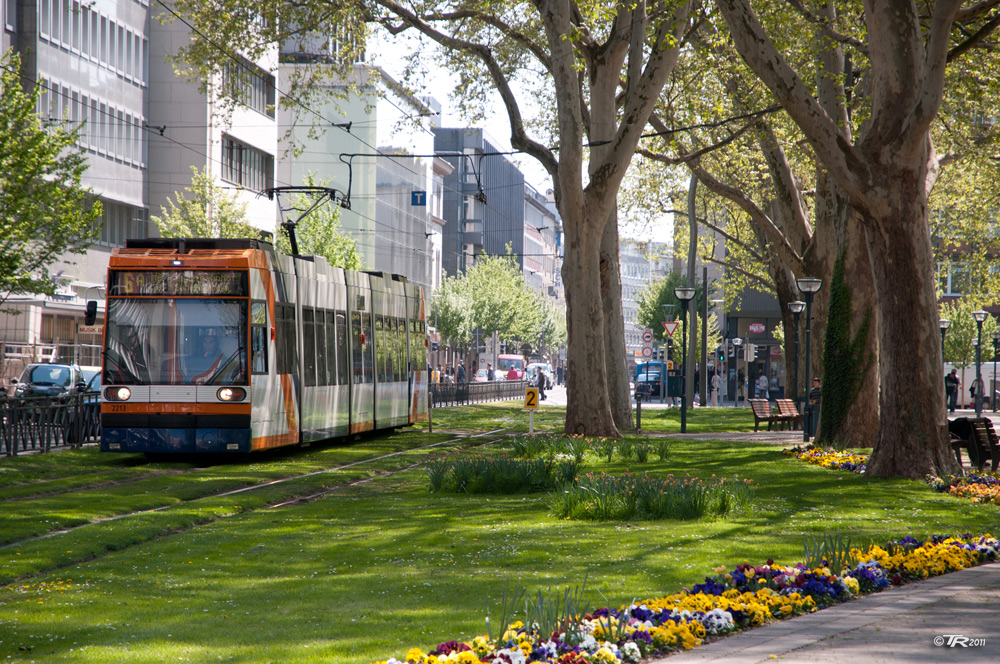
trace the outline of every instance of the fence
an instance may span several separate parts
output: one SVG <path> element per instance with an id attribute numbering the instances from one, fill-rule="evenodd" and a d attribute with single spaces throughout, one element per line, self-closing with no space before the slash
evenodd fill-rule
<path id="1" fill-rule="evenodd" d="M 524 399 L 526 382 L 522 380 L 516 381 L 499 381 L 464 383 L 460 384 L 452 383 L 431 383 L 429 387 L 430 400 L 432 407 L 439 407 L 505 400 Z"/>
<path id="2" fill-rule="evenodd" d="M 31 451 L 46 452 L 54 448 L 67 446 L 76 447 L 86 442 L 98 441 L 100 434 L 100 406 L 96 394 L 77 394 L 67 398 L 36 397 L 18 398 L 0 398 L 0 441 L 6 456 L 15 456 L 19 453 Z"/>

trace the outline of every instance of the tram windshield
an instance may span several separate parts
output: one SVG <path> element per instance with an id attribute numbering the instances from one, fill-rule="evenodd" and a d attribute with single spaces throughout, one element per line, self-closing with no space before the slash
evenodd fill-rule
<path id="1" fill-rule="evenodd" d="M 110 298 L 107 305 L 106 340 L 103 383 L 124 385 L 247 384 L 247 304 L 245 300 L 222 299 L 124 298 Z"/>

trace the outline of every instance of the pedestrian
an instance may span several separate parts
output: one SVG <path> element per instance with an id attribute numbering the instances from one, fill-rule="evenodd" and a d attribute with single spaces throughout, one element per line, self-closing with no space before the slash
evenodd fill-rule
<path id="1" fill-rule="evenodd" d="M 746 375 L 744 369 L 740 366 L 737 371 L 737 403 L 740 399 L 744 399 L 744 388 Z"/>
<path id="2" fill-rule="evenodd" d="M 957 370 L 953 369 L 945 378 L 945 385 L 948 408 L 950 413 L 954 413 L 957 406 L 957 399 L 959 387 L 959 380 L 957 376 Z"/>
<path id="3" fill-rule="evenodd" d="M 487 381 L 495 381 L 495 373 L 491 363 L 488 362 L 486 370 L 487 372 Z"/>
<path id="4" fill-rule="evenodd" d="M 545 400 L 546 398 L 545 392 L 546 378 L 544 371 L 539 367 L 536 372 L 535 381 L 539 396 L 539 400 Z"/>
<path id="5" fill-rule="evenodd" d="M 813 378 L 813 386 L 809 393 L 809 403 L 815 405 L 819 405 L 821 400 L 821 381 L 819 377 Z"/>
<path id="6" fill-rule="evenodd" d="M 711 405 L 716 408 L 719 404 L 719 395 L 722 382 L 719 371 L 712 374 L 711 383 Z"/>
<path id="7" fill-rule="evenodd" d="M 766 374 L 762 373 L 759 377 L 757 383 L 758 397 L 769 400 L 769 383 Z"/>
<path id="8" fill-rule="evenodd" d="M 461 384 L 465 383 L 466 379 L 466 371 L 464 365 L 464 361 L 459 360 L 459 366 L 457 372 L 457 383 Z"/>
<path id="9" fill-rule="evenodd" d="M 506 380 L 510 381 L 514 381 L 518 380 L 518 371 L 512 364 L 506 375 Z"/>
<path id="10" fill-rule="evenodd" d="M 560 386 L 564 384 L 564 369 L 561 365 L 557 369 L 557 382 Z"/>

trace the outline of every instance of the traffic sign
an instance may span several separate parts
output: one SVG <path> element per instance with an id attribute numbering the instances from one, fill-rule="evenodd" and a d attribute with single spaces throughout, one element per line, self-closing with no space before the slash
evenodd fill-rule
<path id="1" fill-rule="evenodd" d="M 538 388 L 527 387 L 525 395 L 525 404 L 523 408 L 533 410 L 538 408 L 539 401 L 538 396 Z"/>
<path id="2" fill-rule="evenodd" d="M 667 370 L 671 372 L 674 368 L 674 364 L 672 360 L 668 360 L 667 363 Z"/>
<path id="3" fill-rule="evenodd" d="M 652 348 L 649 346 L 644 346 L 641 350 L 642 357 L 648 359 L 652 357 Z"/>
<path id="4" fill-rule="evenodd" d="M 675 321 L 664 321 L 663 324 L 664 329 L 668 337 L 672 337 L 677 328 L 679 323 Z"/>
<path id="5" fill-rule="evenodd" d="M 642 334 L 642 338 L 643 342 L 650 343 L 653 339 L 653 331 L 650 329 L 645 329 Z"/>

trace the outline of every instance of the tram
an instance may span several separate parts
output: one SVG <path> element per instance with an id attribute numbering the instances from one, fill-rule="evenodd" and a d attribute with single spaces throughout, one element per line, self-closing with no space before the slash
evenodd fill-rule
<path id="1" fill-rule="evenodd" d="M 404 426 L 427 419 L 426 306 L 422 289 L 399 275 L 332 268 L 323 257 L 283 255 L 262 239 L 132 239 L 111 255 L 108 272 L 104 334 L 101 450 L 110 452 L 177 453 L 244 453 Z"/>

